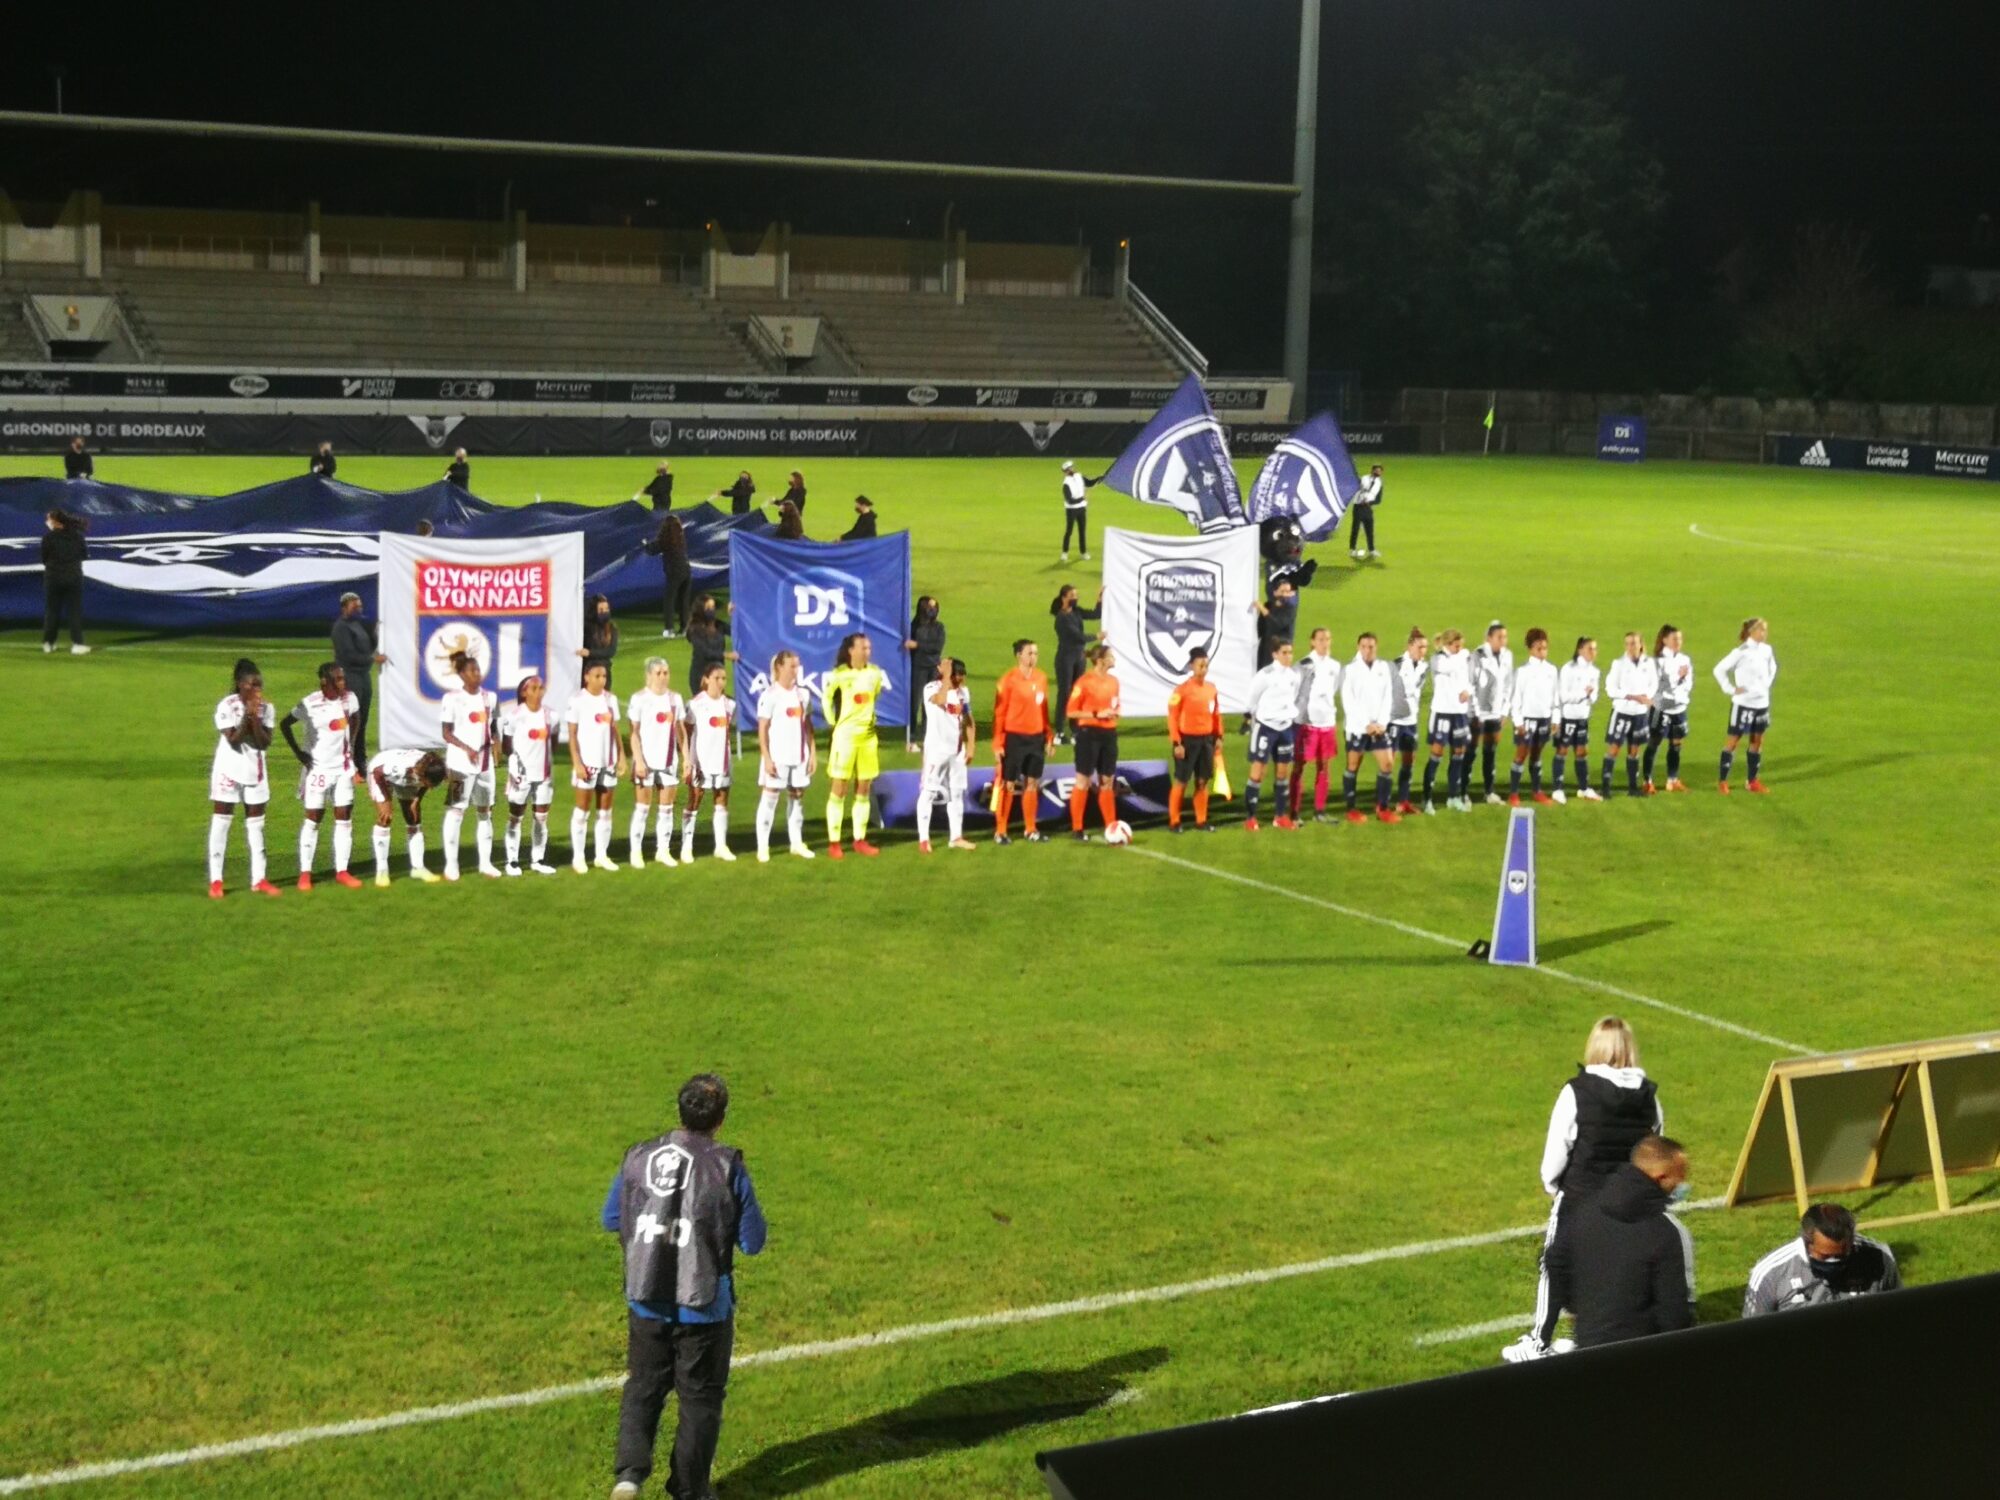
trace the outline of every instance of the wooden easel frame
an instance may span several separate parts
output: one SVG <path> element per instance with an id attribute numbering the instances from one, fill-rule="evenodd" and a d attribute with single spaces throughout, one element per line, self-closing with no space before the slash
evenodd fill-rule
<path id="1" fill-rule="evenodd" d="M 1951 1176 L 2000 1169 L 2000 1152 L 1989 1162 L 1946 1168 L 1931 1069 L 1933 1062 L 2000 1053 L 2000 1031 L 1967 1036 L 1774 1061 L 1769 1068 L 1725 1199 L 1726 1205 L 1775 1201 L 1774 1196 L 1744 1197 L 1744 1185 L 1754 1147 L 1775 1097 L 1783 1121 L 1796 1205 L 1802 1215 L 1814 1196 L 1878 1187 L 1879 1173 L 1887 1142 L 1909 1099 L 1913 1081 L 1923 1121 L 1930 1170 L 1937 1206 L 1935 1210 L 1874 1220 L 1866 1227 L 1880 1227 L 1952 1215 L 2000 1209 L 2000 1198 L 1954 1206 L 1948 1180 Z M 1899 1069 L 1887 1104 L 1882 1110 L 1861 1176 L 1850 1183 L 1808 1183 L 1794 1091 L 1796 1081 L 1834 1074 L 1891 1069 Z"/>

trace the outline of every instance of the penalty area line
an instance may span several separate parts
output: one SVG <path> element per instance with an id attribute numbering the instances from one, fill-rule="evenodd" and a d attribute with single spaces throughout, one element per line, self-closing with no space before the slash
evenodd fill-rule
<path id="1" fill-rule="evenodd" d="M 1347 1253 L 1273 1267 L 892 1328 L 871 1333 L 801 1343 L 748 1353 L 731 1361 L 736 1368 L 781 1364 L 871 1350 L 958 1333 L 1021 1325 L 1267 1285 L 1279 1281 L 1539 1237 L 1546 1232 L 1546 1221 L 1529 1225 Z M 0 1479 L 0 1495 L 14 1495 L 97 1480 L 288 1450 L 312 1444 L 438 1423 L 495 1412 L 528 1408 L 616 1390 L 624 1376 L 608 1376 L 534 1389 L 276 1432 L 133 1458 L 94 1462 Z"/>
<path id="2" fill-rule="evenodd" d="M 1295 901 L 1462 952 L 1467 945 L 1459 939 L 1293 889 L 1165 853 L 1131 846 L 1130 853 Z M 1797 1055 L 1813 1054 L 1815 1049 L 1750 1029 L 1742 1025 L 1612 984 L 1538 963 L 1524 971 L 1641 1005 Z"/>

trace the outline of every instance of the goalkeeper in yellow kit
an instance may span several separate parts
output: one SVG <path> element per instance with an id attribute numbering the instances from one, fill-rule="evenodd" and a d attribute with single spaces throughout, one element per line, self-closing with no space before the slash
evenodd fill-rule
<path id="1" fill-rule="evenodd" d="M 870 792 L 880 767 L 876 714 L 888 679 L 881 669 L 871 665 L 871 643 L 864 633 L 846 635 L 838 650 L 835 667 L 822 679 L 822 707 L 832 731 L 829 757 L 830 795 L 827 810 L 831 859 L 843 859 L 842 832 L 849 783 L 854 782 L 855 794 L 849 821 L 856 853 L 873 857 L 881 851 L 866 840 Z"/>

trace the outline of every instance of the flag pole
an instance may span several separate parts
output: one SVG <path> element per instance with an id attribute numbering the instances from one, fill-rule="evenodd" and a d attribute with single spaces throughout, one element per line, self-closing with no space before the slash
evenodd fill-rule
<path id="1" fill-rule="evenodd" d="M 1489 409 L 1484 422 L 1485 431 L 1481 457 L 1490 456 L 1490 448 L 1497 407 L 1497 390 L 1492 390 L 1489 396 Z"/>

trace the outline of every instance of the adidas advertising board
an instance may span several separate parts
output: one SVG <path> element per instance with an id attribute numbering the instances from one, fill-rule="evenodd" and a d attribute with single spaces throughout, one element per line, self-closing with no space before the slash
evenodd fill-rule
<path id="1" fill-rule="evenodd" d="M 452 654 L 463 650 L 480 662 L 487 687 L 509 703 L 520 680 L 530 672 L 545 678 L 549 703 L 563 705 L 577 689 L 583 601 L 584 537 L 577 532 L 504 540 L 479 540 L 382 534 L 378 587 L 380 648 L 389 658 L 379 674 L 383 745 L 440 747 L 442 695 L 460 685 L 451 665 Z"/>
<path id="2" fill-rule="evenodd" d="M 1946 444 L 1792 435 L 1778 435 L 1774 440 L 1773 461 L 1782 466 L 1829 470 L 1853 470 L 1979 480 L 2000 477 L 1999 450 Z"/>
<path id="3" fill-rule="evenodd" d="M 1185 677 L 1189 653 L 1199 646 L 1210 654 L 1209 679 L 1217 685 L 1224 710 L 1241 711 L 1256 670 L 1257 617 L 1254 605 L 1261 572 L 1257 527 L 1242 526 L 1223 532 L 1179 539 L 1107 527 L 1103 539 L 1103 627 L 1116 656 L 1123 714 L 1136 718 L 1165 716 L 1168 696 Z"/>

